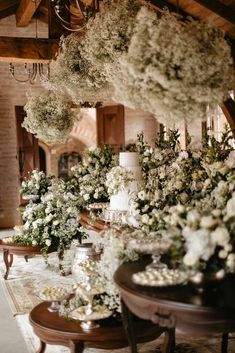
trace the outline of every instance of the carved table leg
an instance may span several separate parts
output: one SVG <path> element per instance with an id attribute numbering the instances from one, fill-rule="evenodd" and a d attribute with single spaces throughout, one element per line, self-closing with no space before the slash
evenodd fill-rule
<path id="1" fill-rule="evenodd" d="M 40 340 L 40 346 L 37 352 L 38 353 L 44 353 L 46 348 L 46 343 Z"/>
<path id="2" fill-rule="evenodd" d="M 162 353 L 173 353 L 175 349 L 175 329 L 169 329 L 163 334 L 165 335 L 164 340 Z"/>
<path id="3" fill-rule="evenodd" d="M 221 353 L 227 353 L 228 343 L 228 333 L 223 333 L 222 336 L 221 349 Z"/>
<path id="4" fill-rule="evenodd" d="M 73 353 L 82 353 L 84 349 L 84 342 L 80 341 L 70 341 L 69 344 L 70 352 Z"/>
<path id="5" fill-rule="evenodd" d="M 122 318 L 123 324 L 127 337 L 129 345 L 131 349 L 131 353 L 138 353 L 137 348 L 135 336 L 134 332 L 133 319 L 133 315 L 125 304 L 123 300 L 121 300 L 122 314 Z"/>
<path id="6" fill-rule="evenodd" d="M 9 254 L 9 250 L 5 249 L 3 251 L 3 257 L 6 269 L 5 276 L 4 274 L 4 279 L 7 280 L 10 268 L 12 266 L 13 260 L 13 254 Z"/>

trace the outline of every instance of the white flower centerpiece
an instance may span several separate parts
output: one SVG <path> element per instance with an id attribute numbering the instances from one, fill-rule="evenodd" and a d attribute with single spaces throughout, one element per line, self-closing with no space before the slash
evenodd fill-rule
<path id="1" fill-rule="evenodd" d="M 82 158 L 82 161 L 72 168 L 73 176 L 70 183 L 73 188 L 75 194 L 79 196 L 82 200 L 83 206 L 85 206 L 94 203 L 100 203 L 107 202 L 109 198 L 106 183 L 106 175 L 110 170 L 113 166 L 117 164 L 117 160 L 113 155 L 110 146 L 106 145 L 101 148 L 92 148 L 85 151 Z"/>
<path id="2" fill-rule="evenodd" d="M 40 198 L 41 196 L 46 193 L 48 189 L 52 184 L 52 179 L 55 177 L 51 176 L 46 176 L 46 175 L 43 171 L 33 170 L 29 178 L 25 178 L 22 183 L 21 186 L 20 191 L 24 199 L 33 200 L 41 199 Z"/>
<path id="3" fill-rule="evenodd" d="M 30 245 L 34 246 L 38 245 L 42 247 L 42 253 L 46 259 L 48 251 L 52 248 L 62 255 L 65 250 L 69 248 L 73 239 L 78 239 L 80 240 L 86 236 L 79 222 L 79 214 L 80 206 L 79 201 L 75 195 L 67 191 L 65 181 L 55 178 L 51 180 L 51 186 L 48 187 L 46 192 L 42 194 L 35 202 L 31 200 L 24 208 L 22 211 L 23 225 L 17 229 L 16 234 L 14 237 L 14 242 L 23 245 Z"/>
<path id="4" fill-rule="evenodd" d="M 165 219 L 167 226 L 167 232 L 173 241 L 168 254 L 172 262 L 176 264 L 188 274 L 188 278 L 199 284 L 204 277 L 211 279 L 222 279 L 226 273 L 235 273 L 235 215 L 234 211 L 235 199 L 235 193 L 234 193 L 223 209 L 213 209 L 210 213 L 204 212 L 195 208 L 187 208 L 181 205 L 174 206 L 169 210 L 169 214 Z"/>
<path id="5" fill-rule="evenodd" d="M 106 183 L 107 189 L 109 196 L 114 195 L 121 191 L 124 191 L 133 180 L 134 182 L 133 174 L 132 172 L 121 166 L 116 166 L 111 169 L 107 174 L 106 179 Z"/>

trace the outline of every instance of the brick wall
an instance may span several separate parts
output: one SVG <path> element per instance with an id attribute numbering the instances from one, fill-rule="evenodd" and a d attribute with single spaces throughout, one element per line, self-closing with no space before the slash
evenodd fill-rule
<path id="1" fill-rule="evenodd" d="M 37 84 L 35 87 L 27 84 L 23 85 L 16 82 L 9 74 L 9 63 L 0 62 L 0 228 L 6 228 L 11 227 L 19 222 L 19 215 L 16 209 L 19 204 L 19 174 L 17 157 L 16 140 L 15 107 L 16 105 L 23 106 L 26 102 L 26 91 L 30 89 L 40 92 L 40 88 Z M 35 26 L 35 20 L 26 28 L 15 28 L 15 16 L 11 16 L 0 20 L 0 36 L 36 37 Z M 46 25 L 42 23 L 38 23 L 38 37 L 47 37 L 47 29 Z M 16 75 L 23 70 L 23 65 L 16 65 Z"/>

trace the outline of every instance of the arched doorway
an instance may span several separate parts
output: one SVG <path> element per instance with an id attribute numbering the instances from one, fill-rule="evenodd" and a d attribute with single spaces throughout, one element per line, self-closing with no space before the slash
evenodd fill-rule
<path id="1" fill-rule="evenodd" d="M 77 164 L 81 159 L 80 153 L 72 151 L 74 152 L 68 152 L 61 154 L 58 163 L 58 176 L 65 179 L 69 176 L 71 175 L 71 167 Z"/>
<path id="2" fill-rule="evenodd" d="M 40 145 L 39 148 L 39 170 L 44 172 L 46 175 L 47 170 L 46 165 L 46 154 L 44 150 Z"/>

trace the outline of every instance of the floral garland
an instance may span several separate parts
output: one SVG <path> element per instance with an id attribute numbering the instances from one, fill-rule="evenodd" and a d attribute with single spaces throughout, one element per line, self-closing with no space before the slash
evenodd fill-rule
<path id="1" fill-rule="evenodd" d="M 193 121 L 205 117 L 207 104 L 213 106 L 221 103 L 232 86 L 232 62 L 231 50 L 220 31 L 204 23 L 191 19 L 183 22 L 178 15 L 164 11 L 159 18 L 154 12 L 145 7 L 142 7 L 137 16 L 135 28 L 127 53 L 122 55 L 119 61 L 119 69 L 111 81 L 115 88 L 117 100 L 133 108 L 140 108 L 154 114 L 158 120 L 168 126 L 179 121 Z"/>
<path id="2" fill-rule="evenodd" d="M 106 177 L 106 181 L 105 186 L 106 184 L 108 194 L 110 195 L 114 195 L 121 191 L 124 191 L 127 186 L 133 181 L 134 181 L 133 174 L 132 172 L 121 166 L 116 166 L 111 169 L 110 172 L 107 173 Z"/>
<path id="3" fill-rule="evenodd" d="M 27 96 L 28 100 L 24 108 L 27 114 L 22 125 L 29 132 L 33 133 L 38 138 L 50 145 L 57 143 L 65 143 L 67 138 L 73 127 L 75 119 L 75 115 L 71 109 L 71 104 L 60 96 L 51 92 L 45 92 L 39 95 L 29 94 Z"/>

